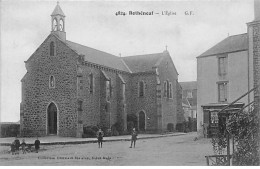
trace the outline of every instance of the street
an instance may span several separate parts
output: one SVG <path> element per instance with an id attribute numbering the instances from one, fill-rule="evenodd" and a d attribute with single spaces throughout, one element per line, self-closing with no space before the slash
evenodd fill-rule
<path id="1" fill-rule="evenodd" d="M 86 165 L 93 166 L 97 165 L 106 166 L 135 166 L 139 165 L 152 166 L 156 165 L 165 166 L 172 166 L 170 165 L 179 166 L 195 166 L 206 165 L 205 155 L 212 155 L 213 153 L 212 147 L 209 139 L 201 139 L 194 141 L 197 133 L 189 133 L 186 135 L 149 139 L 137 140 L 136 148 L 129 148 L 131 142 L 127 141 L 123 141 L 107 142 L 103 143 L 103 148 L 99 150 L 97 143 L 69 145 L 57 145 L 41 146 L 41 150 L 38 154 L 33 152 L 25 154 L 14 155 L 3 153 L 10 148 L 6 146 L 2 146 L 0 150 L 0 165 L 67 165 Z"/>

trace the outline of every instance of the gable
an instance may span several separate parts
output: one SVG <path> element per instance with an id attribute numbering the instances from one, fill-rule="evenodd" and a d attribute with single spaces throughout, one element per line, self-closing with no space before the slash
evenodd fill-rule
<path id="1" fill-rule="evenodd" d="M 163 58 L 163 53 L 157 53 L 153 54 L 139 55 L 123 57 L 123 59 L 126 64 L 133 73 L 144 72 L 154 71 L 154 69 L 153 68 L 157 66 L 158 62 L 160 62 Z"/>

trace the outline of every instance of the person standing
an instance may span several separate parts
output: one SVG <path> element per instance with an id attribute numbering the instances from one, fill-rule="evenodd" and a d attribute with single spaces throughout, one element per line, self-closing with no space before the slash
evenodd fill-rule
<path id="1" fill-rule="evenodd" d="M 35 148 L 37 154 L 40 147 L 40 141 L 38 139 L 38 135 L 37 138 L 35 141 Z"/>
<path id="2" fill-rule="evenodd" d="M 137 131 L 136 133 L 135 128 L 133 128 L 131 140 L 131 144 L 130 148 L 132 148 L 132 144 L 134 143 L 134 149 L 135 147 L 135 146 L 137 138 Z"/>
<path id="3" fill-rule="evenodd" d="M 26 146 L 25 139 L 23 139 L 21 145 L 23 154 L 26 154 L 25 148 Z"/>
<path id="4" fill-rule="evenodd" d="M 13 156 L 15 153 L 15 142 L 14 140 L 11 144 L 11 150 Z"/>
<path id="5" fill-rule="evenodd" d="M 15 154 L 19 154 L 20 141 L 19 140 L 16 136 L 15 138 Z"/>
<path id="6" fill-rule="evenodd" d="M 103 137 L 104 135 L 103 131 L 100 129 L 99 130 L 97 133 L 97 136 L 99 148 L 102 148 Z"/>

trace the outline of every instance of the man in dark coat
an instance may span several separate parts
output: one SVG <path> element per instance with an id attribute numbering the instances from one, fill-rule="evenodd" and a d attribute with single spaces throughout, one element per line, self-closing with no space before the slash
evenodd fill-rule
<path id="1" fill-rule="evenodd" d="M 18 138 L 16 136 L 15 141 L 15 154 L 19 154 L 19 152 L 20 142 Z"/>
<path id="2" fill-rule="evenodd" d="M 132 144 L 134 143 L 134 147 L 135 149 L 135 145 L 137 138 L 137 131 L 136 133 L 135 128 L 133 128 L 131 140 L 131 144 L 130 148 L 132 148 Z"/>
<path id="3" fill-rule="evenodd" d="M 99 148 L 101 147 L 102 149 L 102 146 L 103 139 L 104 133 L 103 132 L 100 128 L 96 135 L 97 136 Z"/>
<path id="4" fill-rule="evenodd" d="M 40 141 L 38 139 L 38 135 L 37 138 L 35 141 L 35 148 L 37 154 L 40 147 Z"/>

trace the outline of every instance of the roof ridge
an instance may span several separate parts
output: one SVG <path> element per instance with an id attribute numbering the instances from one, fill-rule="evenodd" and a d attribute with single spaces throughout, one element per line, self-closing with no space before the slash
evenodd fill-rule
<path id="1" fill-rule="evenodd" d="M 132 55 L 123 57 L 123 58 L 127 58 L 132 57 L 141 56 L 154 55 L 163 54 L 163 52 L 159 53 L 154 53 L 146 54 L 136 55 Z"/>
<path id="2" fill-rule="evenodd" d="M 247 34 L 248 33 L 243 33 L 241 34 L 231 35 L 227 37 L 227 38 L 235 36 L 239 36 Z M 225 37 L 225 39 L 226 39 L 226 38 Z"/>
<path id="3" fill-rule="evenodd" d="M 97 51 L 100 52 L 108 54 L 117 58 L 121 58 L 117 56 L 110 53 L 105 52 L 94 48 L 83 45 L 78 43 L 67 40 L 65 41 L 67 41 L 71 43 L 72 43 L 82 46 L 82 47 L 86 47 Z"/>

